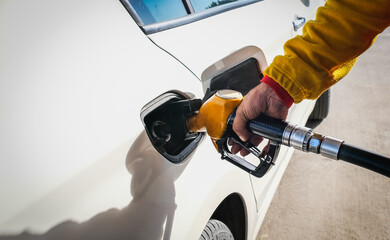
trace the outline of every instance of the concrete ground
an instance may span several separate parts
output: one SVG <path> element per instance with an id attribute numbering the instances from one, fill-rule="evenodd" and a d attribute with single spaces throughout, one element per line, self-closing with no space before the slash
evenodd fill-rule
<path id="1" fill-rule="evenodd" d="M 272 202 L 256 240 L 273 239 L 390 239 L 390 179 L 365 169 L 343 162 L 332 161 L 320 156 L 295 151 Z M 345 140 L 346 142 L 390 157 L 390 29 L 387 29 L 377 40 L 375 44 L 360 57 L 352 71 L 339 83 L 332 88 L 330 112 L 328 118 L 317 128 L 317 132 Z"/>

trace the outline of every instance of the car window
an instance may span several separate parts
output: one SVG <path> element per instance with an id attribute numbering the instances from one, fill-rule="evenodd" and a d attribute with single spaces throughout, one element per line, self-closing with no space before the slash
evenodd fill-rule
<path id="1" fill-rule="evenodd" d="M 230 10 L 248 5 L 257 2 L 264 0 L 120 0 L 124 6 L 137 23 L 143 30 L 147 34 L 151 34 L 187 24 L 225 12 Z"/>
<path id="2" fill-rule="evenodd" d="M 136 12 L 141 19 L 143 24 L 147 25 L 152 23 L 161 22 L 173 19 L 187 15 L 187 12 L 181 0 L 142 0 L 144 1 L 136 0 L 129 0 L 129 2 Z"/>
<path id="3" fill-rule="evenodd" d="M 191 3 L 195 12 L 199 12 L 219 6 L 225 4 L 238 1 L 239 0 L 191 0 Z"/>

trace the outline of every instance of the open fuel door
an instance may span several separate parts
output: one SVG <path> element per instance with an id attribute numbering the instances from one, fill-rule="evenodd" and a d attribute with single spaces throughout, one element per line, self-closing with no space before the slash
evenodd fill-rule
<path id="1" fill-rule="evenodd" d="M 229 89 L 238 91 L 245 95 L 254 87 L 259 84 L 263 76 L 262 73 L 268 65 L 262 50 L 254 46 L 248 46 L 236 51 L 208 67 L 201 75 L 201 80 L 206 99 L 218 90 Z"/>

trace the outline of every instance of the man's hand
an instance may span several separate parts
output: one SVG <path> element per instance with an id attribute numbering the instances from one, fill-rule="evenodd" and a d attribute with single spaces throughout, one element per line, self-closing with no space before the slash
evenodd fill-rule
<path id="1" fill-rule="evenodd" d="M 250 140 L 251 144 L 258 145 L 262 141 L 261 137 L 254 135 L 248 132 L 246 128 L 247 121 L 254 119 L 262 114 L 265 114 L 269 116 L 282 119 L 286 119 L 288 112 L 288 108 L 280 99 L 276 94 L 271 87 L 264 83 L 261 83 L 250 91 L 244 98 L 242 102 L 238 108 L 237 107 L 236 116 L 233 125 L 233 129 L 242 141 L 246 141 Z M 244 156 L 248 155 L 249 153 L 246 149 L 242 149 L 240 145 L 237 144 L 230 140 L 229 143 L 232 147 L 231 151 L 234 155 L 240 151 L 241 155 Z"/>

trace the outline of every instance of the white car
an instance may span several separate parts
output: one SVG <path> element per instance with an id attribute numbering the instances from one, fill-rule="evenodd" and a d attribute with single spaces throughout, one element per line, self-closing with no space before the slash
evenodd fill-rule
<path id="1" fill-rule="evenodd" d="M 199 239 L 202 233 L 221 230 L 235 239 L 255 239 L 272 198 L 294 149 L 282 147 L 274 166 L 263 178 L 257 178 L 223 160 L 207 136 L 202 136 L 196 148 L 177 164 L 170 162 L 152 146 L 140 118 L 140 111 L 144 105 L 164 92 L 174 89 L 202 98 L 215 76 L 219 76 L 243 61 L 254 58 L 258 61 L 260 72 L 278 54 L 283 53 L 283 43 L 300 32 L 304 22 L 315 17 L 316 8 L 324 2 L 319 0 L 228 0 L 224 1 L 192 0 L 183 1 L 131 0 L 70 0 L 66 1 L 50 0 L 27 1 L 1 0 L 0 5 L 0 209 L 0 239 Z M 314 106 L 315 101 L 304 101 L 291 107 L 287 120 L 304 126 Z"/>

